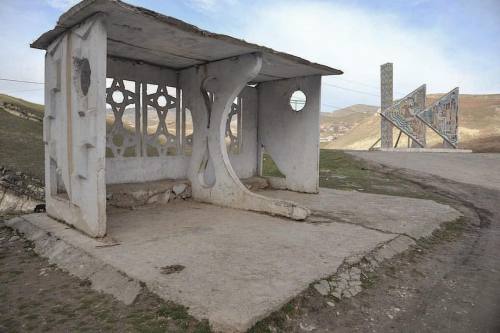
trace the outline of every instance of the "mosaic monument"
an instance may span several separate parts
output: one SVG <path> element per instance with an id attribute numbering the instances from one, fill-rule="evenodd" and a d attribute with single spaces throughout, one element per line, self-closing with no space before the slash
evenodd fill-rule
<path id="1" fill-rule="evenodd" d="M 395 103 L 392 102 L 393 94 L 393 67 L 391 63 L 381 65 L 381 148 L 396 148 L 402 132 L 409 138 L 409 147 L 414 148 L 427 148 L 426 135 L 427 126 L 443 138 L 443 144 L 445 148 L 457 148 L 458 140 L 458 104 L 459 88 L 456 88 L 436 101 L 430 106 L 426 108 L 426 84 L 421 86 Z M 400 131 L 398 138 L 395 145 L 393 139 L 393 127 Z"/>

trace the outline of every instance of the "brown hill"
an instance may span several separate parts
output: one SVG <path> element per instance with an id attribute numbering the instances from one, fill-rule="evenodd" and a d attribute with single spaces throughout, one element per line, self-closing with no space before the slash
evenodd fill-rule
<path id="1" fill-rule="evenodd" d="M 466 95 L 462 94 L 459 98 L 460 107 L 459 120 L 459 147 L 467 149 L 472 149 L 478 152 L 500 152 L 500 94 L 484 95 Z M 324 144 L 323 147 L 333 149 L 368 149 L 380 136 L 380 119 L 377 114 L 373 114 L 369 117 L 364 117 L 357 125 L 334 141 Z M 430 146 L 440 146 L 442 141 L 435 133 L 428 129 L 427 134 L 427 140 Z M 428 106 L 443 94 L 432 94 L 427 96 L 427 104 Z M 407 139 L 403 134 L 400 142 L 400 146 L 405 146 Z M 396 138 L 399 131 L 395 131 Z"/>
<path id="2" fill-rule="evenodd" d="M 374 115 L 377 111 L 377 107 L 368 105 L 358 104 L 328 113 L 322 112 L 320 118 L 320 134 L 322 145 L 324 145 L 334 141 L 351 131 L 360 124 Z"/>

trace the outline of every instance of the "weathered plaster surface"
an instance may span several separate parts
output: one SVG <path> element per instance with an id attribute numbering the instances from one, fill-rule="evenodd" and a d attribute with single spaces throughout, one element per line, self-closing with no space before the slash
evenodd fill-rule
<path id="1" fill-rule="evenodd" d="M 46 100 L 47 110 L 44 121 L 44 139 L 46 146 L 46 195 L 48 215 L 66 222 L 94 237 L 106 235 L 106 184 L 139 183 L 163 180 L 190 180 L 194 199 L 223 206 L 256 211 L 302 220 L 308 216 L 310 210 L 294 202 L 266 197 L 249 191 L 239 179 L 257 176 L 263 147 L 272 155 L 285 175 L 285 189 L 313 193 L 318 192 L 319 122 L 321 75 L 342 72 L 227 37 L 203 32 L 182 22 L 112 0 L 86 0 L 74 7 L 61 17 L 58 27 L 35 42 L 33 46 L 46 48 Z M 306 94 L 307 101 L 302 111 L 294 113 L 289 104 L 290 97 L 297 88 Z M 193 133 L 188 135 L 186 121 L 188 113 L 193 119 Z M 167 125 L 168 115 L 173 115 L 175 126 Z M 264 82 L 258 86 L 249 86 L 253 82 Z M 231 116 L 237 120 L 233 129 Z M 157 124 L 149 118 L 157 116 Z"/>
<path id="2" fill-rule="evenodd" d="M 193 148 L 188 175 L 192 186 L 193 198 L 197 200 L 235 208 L 259 211 L 289 217 L 295 219 L 304 219 L 309 213 L 308 209 L 292 202 L 267 198 L 251 192 L 242 185 L 232 166 L 228 156 L 225 142 L 226 122 L 233 101 L 247 84 L 253 78 L 260 72 L 262 64 L 262 58 L 260 54 L 251 54 L 187 69 L 180 72 L 180 80 L 184 95 L 185 105 L 192 113 L 194 134 L 193 141 Z"/>
<path id="3" fill-rule="evenodd" d="M 321 76 L 313 76 L 312 77 L 298 78 L 268 82 L 259 85 L 259 143 L 272 158 L 285 177 L 286 188 L 294 191 L 316 193 L 319 186 L 319 121 L 321 93 Z M 295 90 L 300 90 L 304 92 L 307 99 L 304 108 L 300 111 L 293 111 L 290 105 L 290 97 Z"/>
<path id="4" fill-rule="evenodd" d="M 343 72 L 327 66 L 309 62 L 296 56 L 277 51 L 228 36 L 213 33 L 198 28 L 181 20 L 115 0 L 85 0 L 76 5 L 61 16 L 55 28 L 39 37 L 31 46 L 35 48 L 47 49 L 49 45 L 69 28 L 96 13 L 105 13 L 107 17 L 109 37 L 109 54 L 119 57 L 142 61 L 175 69 L 182 69 L 210 62 L 255 52 L 263 53 L 263 70 L 253 80 L 257 82 L 302 76 L 315 75 L 339 75 Z"/>
<path id="5" fill-rule="evenodd" d="M 106 28 L 101 15 L 90 18 L 52 43 L 47 52 L 46 59 L 46 79 L 45 96 L 47 108 L 44 119 L 46 204 L 48 214 L 64 221 L 95 237 L 102 236 L 106 233 L 105 194 L 105 141 L 99 139 L 101 134 L 105 132 L 105 95 L 106 63 Z M 87 59 L 90 64 L 90 72 L 83 65 Z"/>

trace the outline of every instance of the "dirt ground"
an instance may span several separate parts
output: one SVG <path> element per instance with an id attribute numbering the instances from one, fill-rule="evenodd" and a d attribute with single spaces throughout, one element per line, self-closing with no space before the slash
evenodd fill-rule
<path id="1" fill-rule="evenodd" d="M 426 198 L 449 204 L 463 212 L 466 216 L 462 221 L 447 226 L 430 238 L 423 240 L 412 250 L 385 263 L 363 281 L 364 291 L 351 299 L 339 301 L 321 296 L 311 287 L 275 313 L 252 328 L 252 332 L 500 332 L 500 192 L 475 185 L 465 185 L 436 177 L 387 168 L 350 159 L 339 153 L 323 153 L 320 178 L 322 186 L 387 194 Z M 86 281 L 81 281 L 53 267 L 44 259 L 34 254 L 29 243 L 17 238 L 10 229 L 2 227 L 0 233 L 0 332 L 210 332 L 207 322 L 198 322 L 189 316 L 184 308 L 162 301 L 150 294 L 144 294 L 131 306 L 126 306 L 111 297 L 91 290 Z"/>
<path id="2" fill-rule="evenodd" d="M 454 182 L 437 177 L 401 170 L 381 168 L 375 163 L 365 167 L 382 175 L 404 178 L 409 192 L 417 196 L 424 191 L 439 201 L 443 200 L 463 212 L 466 216 L 461 222 L 447 226 L 428 239 L 422 240 L 411 251 L 386 262 L 365 280 L 363 292 L 355 297 L 341 302 L 321 296 L 311 287 L 269 318 L 259 323 L 252 329 L 256 332 L 500 332 L 500 222 L 499 191 Z"/>
<path id="3" fill-rule="evenodd" d="M 211 332 L 207 322 L 198 322 L 188 315 L 184 307 L 162 301 L 153 294 L 143 293 L 132 306 L 127 306 L 110 296 L 91 290 L 88 282 L 71 276 L 51 265 L 44 259 L 35 254 L 30 243 L 20 238 L 8 227 L 0 227 L 0 332 L 194 332 L 198 333 Z"/>

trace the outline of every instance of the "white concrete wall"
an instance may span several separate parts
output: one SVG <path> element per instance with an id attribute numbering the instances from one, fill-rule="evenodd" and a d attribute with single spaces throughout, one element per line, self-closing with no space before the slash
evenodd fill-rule
<path id="1" fill-rule="evenodd" d="M 191 155 L 184 155 L 180 151 L 179 154 L 160 157 L 151 157 L 143 156 L 106 159 L 106 184 L 135 183 L 165 179 L 186 179 Z M 246 178 L 256 175 L 257 165 L 257 132 L 258 98 L 257 89 L 252 87 L 246 87 L 241 94 L 243 101 L 242 122 L 243 128 L 241 149 L 239 154 L 229 154 L 232 165 L 239 178 Z M 178 74 L 176 71 L 169 69 L 117 58 L 108 58 L 107 77 L 126 80 L 144 82 L 156 84 L 165 83 L 169 86 L 176 87 Z"/>
<path id="2" fill-rule="evenodd" d="M 44 130 L 45 157 L 46 196 L 47 214 L 61 220 L 94 237 L 104 236 L 106 232 L 106 200 L 104 172 L 105 158 L 105 116 L 105 94 L 107 35 L 106 28 L 101 15 L 95 15 L 67 32 L 51 44 L 46 55 L 46 70 Z"/>
<path id="3" fill-rule="evenodd" d="M 319 125 L 321 90 L 321 76 L 310 76 L 306 77 L 267 82 L 258 85 L 259 95 L 259 114 L 258 118 L 259 124 L 259 143 L 272 158 L 282 173 L 286 176 L 285 183 L 287 189 L 300 192 L 317 193 L 319 188 Z M 288 101 L 295 90 L 301 90 L 306 96 L 307 100 L 303 109 L 299 112 L 293 111 Z"/>
<path id="4" fill-rule="evenodd" d="M 243 99 L 242 120 L 242 145 L 239 154 L 235 154 L 229 153 L 229 158 L 232 166 L 237 175 L 240 179 L 254 176 L 257 174 L 258 156 L 257 130 L 258 124 L 258 93 L 256 88 L 247 86 L 240 95 Z"/>

